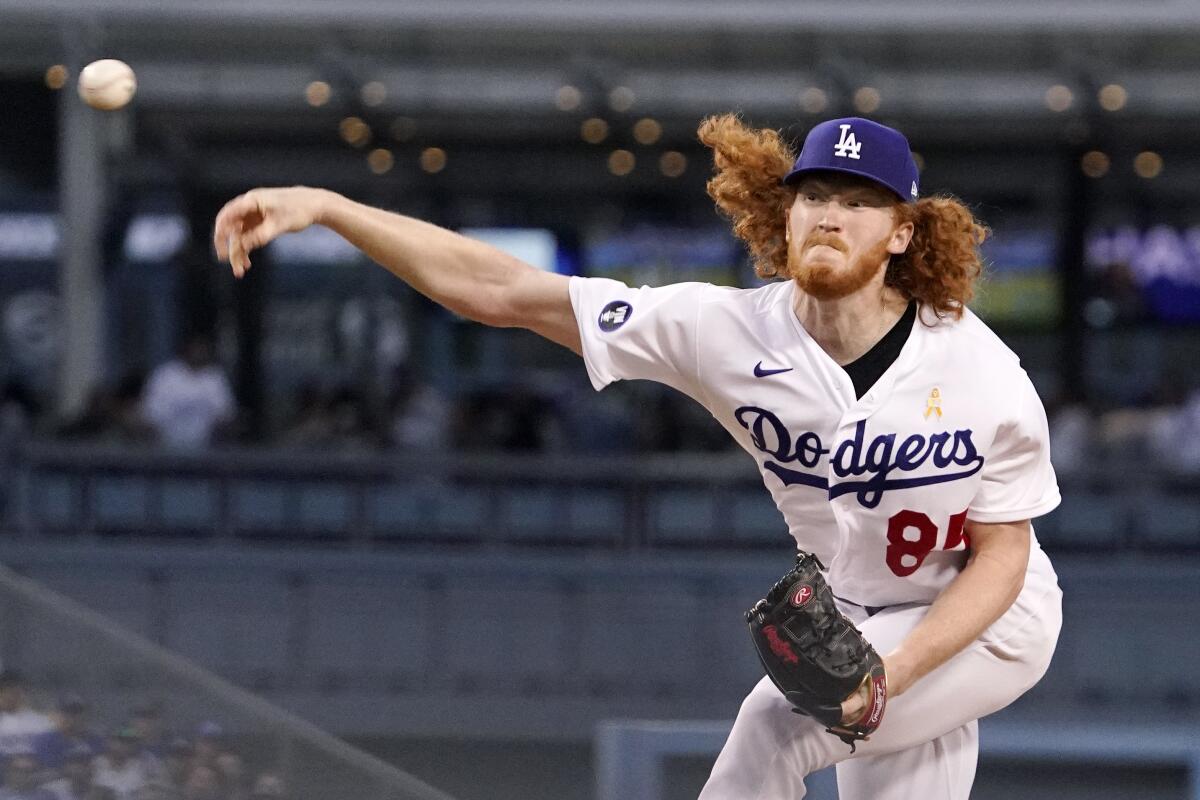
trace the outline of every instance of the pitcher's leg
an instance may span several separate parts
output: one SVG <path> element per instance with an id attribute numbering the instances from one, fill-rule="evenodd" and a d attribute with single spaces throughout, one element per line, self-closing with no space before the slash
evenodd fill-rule
<path id="1" fill-rule="evenodd" d="M 924 800 L 967 800 L 974 780 L 978 747 L 978 723 L 973 721 L 933 740 L 897 752 L 842 761 L 836 767 L 840 800 L 910 800 L 915 797 Z"/>
<path id="2" fill-rule="evenodd" d="M 890 700 L 881 727 L 851 755 L 850 748 L 810 718 L 794 714 L 778 689 L 767 679 L 761 680 L 743 704 L 728 740 L 701 795 L 701 800 L 794 800 L 804 796 L 803 777 L 826 766 L 852 758 L 865 759 L 921 748 L 927 743 L 950 735 L 982 717 L 1007 705 L 1041 677 L 1050 659 L 1062 619 L 1058 595 L 1044 597 L 1042 612 L 1009 629 L 1003 641 L 978 641 L 919 681 L 903 695 Z M 923 616 L 928 607 L 910 607 L 888 610 L 860 623 L 865 636 L 882 652 L 889 652 Z M 953 750 L 963 758 L 947 785 L 957 785 L 973 777 L 975 751 L 964 741 L 945 740 L 943 751 Z M 968 730 L 973 743 L 975 727 Z"/>
<path id="3" fill-rule="evenodd" d="M 805 796 L 804 777 L 831 764 L 849 750 L 841 741 L 824 732 L 823 727 L 810 718 L 791 712 L 791 706 L 768 678 L 760 681 L 743 702 L 729 737 L 717 759 L 710 777 L 700 795 L 700 800 L 797 800 Z"/>

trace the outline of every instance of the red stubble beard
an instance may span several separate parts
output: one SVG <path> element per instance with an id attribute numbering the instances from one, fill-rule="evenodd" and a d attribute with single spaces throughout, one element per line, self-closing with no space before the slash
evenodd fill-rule
<path id="1" fill-rule="evenodd" d="M 851 264 L 841 268 L 825 263 L 811 263 L 806 257 L 812 248 L 819 245 L 829 246 L 844 254 L 848 253 L 849 247 L 835 235 L 814 230 L 806 238 L 799 249 L 789 248 L 788 257 L 788 271 L 801 290 L 817 300 L 834 300 L 843 298 L 855 293 L 869 284 L 885 265 L 889 255 L 887 247 L 890 236 L 886 237 L 870 248 Z"/>

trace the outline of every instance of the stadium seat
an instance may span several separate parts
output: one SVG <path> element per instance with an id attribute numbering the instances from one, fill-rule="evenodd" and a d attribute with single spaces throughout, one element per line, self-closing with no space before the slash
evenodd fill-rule
<path id="1" fill-rule="evenodd" d="M 732 525 L 731 538 L 740 543 L 763 543 L 776 544 L 787 539 L 788 535 L 787 525 L 769 493 L 760 489 L 739 491 L 732 496 Z"/>
<path id="2" fill-rule="evenodd" d="M 235 485 L 232 489 L 232 504 L 233 526 L 238 530 L 275 531 L 283 530 L 286 525 L 286 505 L 288 501 L 288 486 L 284 482 L 255 480 Z"/>
<path id="3" fill-rule="evenodd" d="M 491 500 L 489 491 L 484 487 L 460 484 L 445 484 L 440 486 L 440 491 L 430 499 L 433 508 L 436 530 L 450 536 L 468 536 L 472 538 L 486 537 L 491 517 Z"/>
<path id="4" fill-rule="evenodd" d="M 98 529 L 105 530 L 117 529 L 142 531 L 148 528 L 148 509 L 149 489 L 147 480 L 139 476 L 123 476 L 119 477 L 98 477 L 94 480 L 93 487 L 94 521 Z"/>
<path id="5" fill-rule="evenodd" d="M 422 483 L 398 483 L 371 486 L 367 495 L 367 523 L 375 537 L 395 537 L 427 534 L 433 519 L 433 509 L 430 502 L 437 490 L 436 484 Z"/>
<path id="6" fill-rule="evenodd" d="M 318 483 L 314 482 L 307 482 L 296 485 L 295 489 L 298 493 L 297 525 L 303 532 L 315 532 L 331 534 L 347 534 L 352 528 L 354 509 L 354 494 L 350 485 L 326 481 Z"/>
<path id="7" fill-rule="evenodd" d="M 30 482 L 31 514 L 37 526 L 57 530 L 77 531 L 81 524 L 79 504 L 80 479 L 66 474 L 51 472 L 32 472 Z"/>
<path id="8" fill-rule="evenodd" d="M 567 521 L 566 516 L 567 496 L 564 490 L 555 487 L 545 486 L 536 488 L 520 487 L 505 488 L 500 490 L 502 501 L 501 527 L 506 538 L 516 541 L 533 538 L 564 537 Z"/>
<path id="9" fill-rule="evenodd" d="M 198 479 L 187 479 L 169 478 L 160 480 L 159 486 L 160 498 L 160 518 L 165 527 L 175 529 L 208 530 L 214 529 L 220 524 L 217 488 L 213 481 Z"/>
<path id="10" fill-rule="evenodd" d="M 577 488 L 569 494 L 566 533 L 574 539 L 598 542 L 617 543 L 621 541 L 624 534 L 626 509 L 622 491 L 614 489 Z"/>
<path id="11" fill-rule="evenodd" d="M 1040 541 L 1049 546 L 1099 548 L 1117 546 L 1125 536 L 1128 516 L 1128 510 L 1123 497 L 1087 491 L 1065 493 L 1061 505 L 1050 515 L 1034 522 Z"/>
<path id="12" fill-rule="evenodd" d="M 1191 496 L 1157 493 L 1141 500 L 1138 504 L 1135 518 L 1136 540 L 1141 543 L 1163 546 L 1200 548 L 1200 499 Z"/>
<path id="13" fill-rule="evenodd" d="M 711 541 L 719 536 L 716 526 L 716 499 L 712 492 L 698 490 L 664 489 L 651 495 L 648 505 L 652 542 L 683 543 Z"/>

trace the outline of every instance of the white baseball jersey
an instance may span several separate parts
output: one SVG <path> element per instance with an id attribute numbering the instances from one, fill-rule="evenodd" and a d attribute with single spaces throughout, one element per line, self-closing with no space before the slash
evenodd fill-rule
<path id="1" fill-rule="evenodd" d="M 966 518 L 986 523 L 1031 519 L 1050 511 L 1061 501 L 1049 455 L 1047 424 L 1042 404 L 1016 356 L 969 310 L 960 321 L 938 321 L 920 313 L 899 356 L 860 400 L 847 373 L 818 346 L 794 315 L 795 282 L 785 280 L 754 289 L 732 289 L 697 283 L 634 289 L 614 280 L 572 278 L 570 295 L 580 330 L 584 361 L 596 389 L 620 379 L 649 379 L 667 384 L 700 401 L 754 459 L 799 548 L 815 553 L 828 568 L 828 580 L 838 596 L 863 606 L 932 602 L 967 563 Z M 1029 570 L 1052 577 L 1054 571 L 1034 538 Z"/>

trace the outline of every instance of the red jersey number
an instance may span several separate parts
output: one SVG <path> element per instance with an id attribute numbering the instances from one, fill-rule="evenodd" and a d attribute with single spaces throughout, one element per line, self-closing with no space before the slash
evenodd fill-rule
<path id="1" fill-rule="evenodd" d="M 922 564 L 930 552 L 937 546 L 939 530 L 937 525 L 924 513 L 911 510 L 901 510 L 888 520 L 886 563 L 894 574 L 902 578 L 912 575 Z M 962 543 L 969 548 L 969 538 L 964 529 L 967 510 L 951 515 L 943 550 L 954 550 Z"/>

